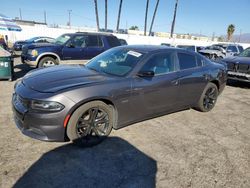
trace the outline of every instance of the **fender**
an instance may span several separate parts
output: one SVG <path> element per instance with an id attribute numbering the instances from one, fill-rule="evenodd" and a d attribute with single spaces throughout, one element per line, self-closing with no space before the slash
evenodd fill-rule
<path id="1" fill-rule="evenodd" d="M 56 53 L 50 52 L 43 52 L 45 53 L 41 53 L 37 58 L 36 62 L 38 65 L 38 63 L 42 57 L 46 56 L 47 55 L 52 55 L 56 57 L 58 61 L 59 64 L 61 60 L 60 58 Z"/>

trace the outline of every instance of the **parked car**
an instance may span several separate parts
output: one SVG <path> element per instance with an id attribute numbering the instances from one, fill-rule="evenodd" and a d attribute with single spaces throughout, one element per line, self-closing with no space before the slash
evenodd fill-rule
<path id="1" fill-rule="evenodd" d="M 101 53 L 113 47 L 121 45 L 118 39 L 114 36 L 112 34 L 94 33 L 77 32 L 77 33 L 64 34 L 57 38 L 54 43 L 40 44 L 33 44 L 28 46 L 24 46 L 22 52 L 21 56 L 22 62 L 33 66 L 40 67 L 45 67 L 57 65 L 61 63 L 72 63 L 76 64 L 83 63 Z"/>
<path id="2" fill-rule="evenodd" d="M 44 37 L 40 36 L 38 37 L 34 37 L 24 41 L 16 41 L 13 46 L 13 50 L 17 51 L 21 51 L 23 46 L 27 44 L 38 43 L 50 43 L 54 42 L 55 39 L 50 37 Z"/>
<path id="3" fill-rule="evenodd" d="M 211 62 L 206 58 L 197 53 L 191 52 L 186 50 L 161 46 L 128 46 L 130 45 L 113 48 L 99 55 L 88 62 L 85 66 L 81 65 L 66 65 L 34 70 L 21 79 L 15 86 L 12 102 L 15 122 L 19 128 L 24 134 L 37 139 L 49 141 L 66 141 L 71 140 L 74 142 L 87 145 L 92 145 L 98 143 L 110 134 L 112 129 L 118 129 L 130 124 L 161 115 L 191 108 L 204 112 L 210 111 L 215 105 L 218 96 L 224 88 L 226 83 L 226 69 L 223 65 Z"/>
<path id="4" fill-rule="evenodd" d="M 124 39 L 119 39 L 121 45 L 128 45 L 127 41 Z"/>
<path id="5" fill-rule="evenodd" d="M 172 45 L 168 43 L 161 43 L 162 46 L 166 46 L 170 47 Z"/>
<path id="6" fill-rule="evenodd" d="M 250 82 L 250 48 L 247 48 L 241 53 L 237 56 L 233 56 L 222 60 L 225 64 L 226 63 L 228 71 L 228 79 L 242 81 L 246 82 Z"/>
<path id="7" fill-rule="evenodd" d="M 190 45 L 177 45 L 177 48 L 181 48 L 191 51 L 198 52 L 204 48 L 200 46 Z"/>
<path id="8" fill-rule="evenodd" d="M 243 47 L 239 45 L 235 44 L 214 44 L 216 45 L 209 46 L 204 49 L 205 50 L 200 50 L 199 53 L 209 58 L 209 59 L 216 60 L 220 60 L 226 57 L 228 57 L 236 55 L 242 52 L 243 51 Z"/>

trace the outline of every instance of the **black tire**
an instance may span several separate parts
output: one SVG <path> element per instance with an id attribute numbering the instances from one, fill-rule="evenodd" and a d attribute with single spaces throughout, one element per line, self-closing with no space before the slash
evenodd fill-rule
<path id="1" fill-rule="evenodd" d="M 113 111 L 112 107 L 108 105 L 101 101 L 94 101 L 85 104 L 79 107 L 72 115 L 68 123 L 67 128 L 67 135 L 70 140 L 75 144 L 82 147 L 90 147 L 98 144 L 104 140 L 110 133 L 113 127 L 114 118 Z"/>
<path id="2" fill-rule="evenodd" d="M 218 90 L 217 86 L 213 83 L 208 83 L 203 92 L 195 109 L 202 112 L 207 112 L 211 110 L 212 110 L 216 103 L 218 95 Z"/>
<path id="3" fill-rule="evenodd" d="M 58 65 L 58 64 L 57 60 L 51 57 L 44 57 L 39 61 L 38 66 L 38 68 L 42 68 L 43 66 L 43 68 L 53 66 Z"/>

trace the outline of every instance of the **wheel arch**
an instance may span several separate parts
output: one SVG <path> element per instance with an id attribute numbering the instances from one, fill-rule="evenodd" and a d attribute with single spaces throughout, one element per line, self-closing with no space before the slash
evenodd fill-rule
<path id="1" fill-rule="evenodd" d="M 40 60 L 45 57 L 51 57 L 55 59 L 57 59 L 55 60 L 59 63 L 61 59 L 60 58 L 57 54 L 51 52 L 48 52 L 40 54 L 37 58 L 37 67 L 38 67 Z"/>
<path id="2" fill-rule="evenodd" d="M 220 84 L 218 80 L 211 80 L 210 82 L 216 85 L 219 92 L 220 88 Z"/>
<path id="3" fill-rule="evenodd" d="M 103 102 L 109 106 L 112 107 L 113 112 L 114 116 L 114 120 L 113 125 L 116 125 L 112 127 L 115 129 L 117 129 L 117 128 L 116 124 L 117 126 L 118 116 L 118 112 L 116 107 L 114 103 L 109 98 L 105 97 L 102 97 L 98 98 L 93 98 L 79 102 L 71 108 L 64 120 L 64 121 L 67 120 L 67 123 L 65 127 L 64 125 L 64 133 L 65 137 L 64 135 L 66 141 L 70 140 L 69 139 L 67 135 L 67 133 L 68 123 L 72 115 L 78 108 L 87 103 L 95 101 L 99 101 Z M 69 116 L 69 118 L 66 117 Z"/>

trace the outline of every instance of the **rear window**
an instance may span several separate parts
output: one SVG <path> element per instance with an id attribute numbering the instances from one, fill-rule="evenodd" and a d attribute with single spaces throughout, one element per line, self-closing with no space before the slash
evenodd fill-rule
<path id="1" fill-rule="evenodd" d="M 228 46 L 227 50 L 229 50 L 233 52 L 237 52 L 237 50 L 236 46 Z"/>
<path id="2" fill-rule="evenodd" d="M 184 53 L 178 53 L 178 57 L 179 61 L 180 70 L 183 70 L 193 68 L 197 66 L 196 64 L 196 60 L 195 56 L 190 54 Z"/>
<path id="3" fill-rule="evenodd" d="M 116 37 L 112 36 L 108 36 L 106 37 L 108 42 L 111 47 L 121 46 L 119 45 L 121 45 L 119 41 Z"/>

